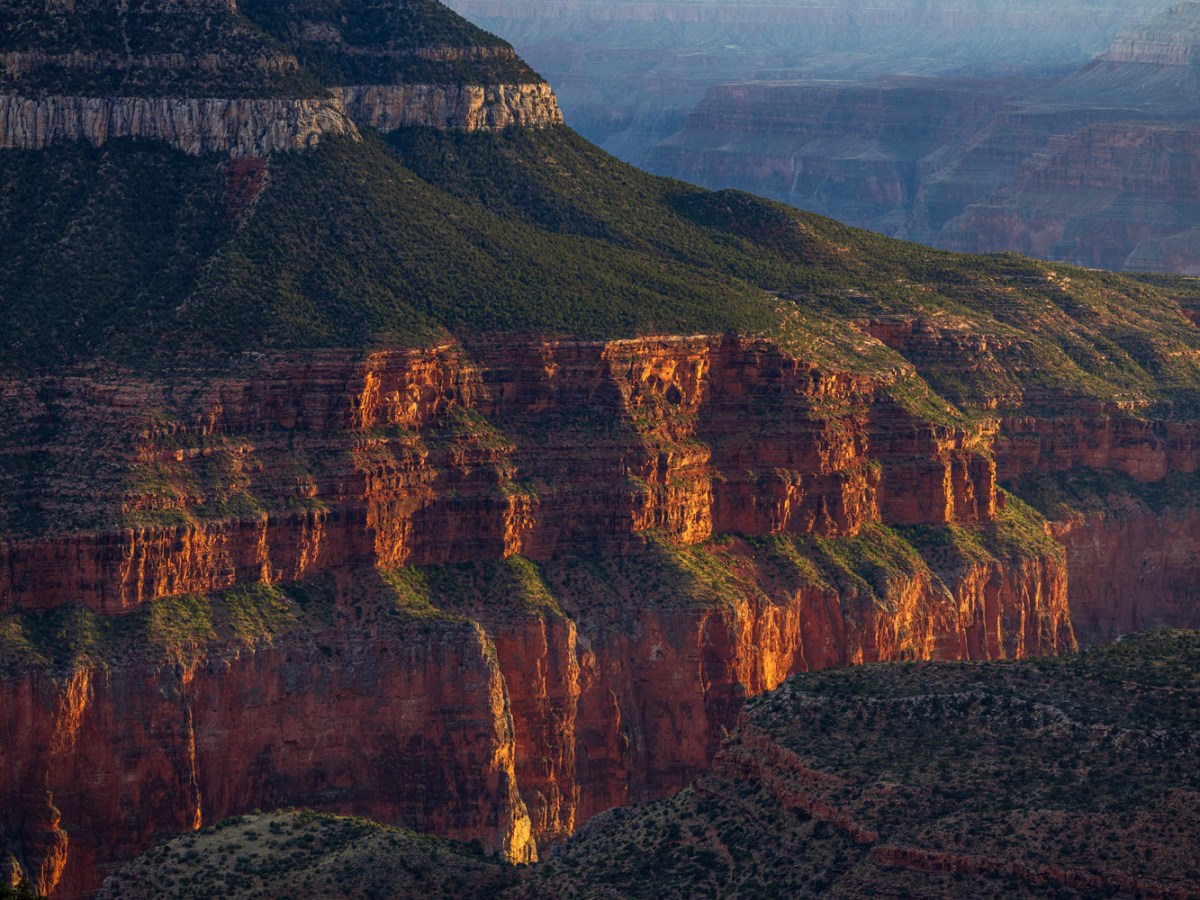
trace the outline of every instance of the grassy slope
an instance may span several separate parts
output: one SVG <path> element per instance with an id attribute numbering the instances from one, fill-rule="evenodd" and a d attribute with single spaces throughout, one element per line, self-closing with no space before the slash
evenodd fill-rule
<path id="1" fill-rule="evenodd" d="M 0 364 L 9 370 L 51 367 L 90 358 L 220 360 L 239 350 L 429 342 L 477 332 L 546 332 L 594 338 L 726 330 L 772 335 L 810 358 L 852 369 L 897 370 L 901 359 L 851 327 L 856 320 L 922 317 L 988 343 L 954 359 L 914 350 L 911 359 L 936 392 L 962 406 L 1070 396 L 1172 402 L 1180 413 L 1190 409 L 1200 382 L 1200 336 L 1177 304 L 1151 285 L 1105 273 L 1070 270 L 1016 257 L 960 257 L 887 239 L 738 193 L 711 193 L 644 174 L 607 156 L 566 129 L 469 136 L 414 130 L 272 159 L 268 187 L 241 228 L 223 208 L 224 172 L 216 159 L 192 160 L 139 145 L 115 143 L 99 151 L 74 146 L 0 157 L 5 211 L 0 236 L 7 248 L 0 278 L 0 304 L 12 326 L 0 346 Z"/>

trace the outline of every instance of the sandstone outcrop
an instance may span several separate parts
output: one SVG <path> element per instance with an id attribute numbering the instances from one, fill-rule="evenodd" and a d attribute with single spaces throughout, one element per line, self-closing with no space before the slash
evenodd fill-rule
<path id="1" fill-rule="evenodd" d="M 170 408 L 163 385 L 134 379 L 66 379 L 53 385 L 65 413 L 111 429 L 112 448 L 123 447 L 124 488 L 72 514 L 109 519 L 110 528 L 5 540 L 0 551 L 1 607 L 48 609 L 68 598 L 105 613 L 125 611 L 163 596 L 218 590 L 240 581 L 289 581 L 353 565 L 434 565 L 522 554 L 539 561 L 597 545 L 616 549 L 648 529 L 693 544 L 718 533 L 854 536 L 867 524 L 971 524 L 991 520 L 996 508 L 994 467 L 984 454 L 986 436 L 919 420 L 885 397 L 887 383 L 871 377 L 821 372 L 760 341 L 699 337 L 611 342 L 513 342 L 481 347 L 475 362 L 453 347 L 365 355 L 331 352 L 265 365 L 256 377 L 194 384 L 196 403 L 148 422 L 144 410 Z M 244 501 L 258 511 L 238 519 L 205 515 L 217 497 Z M 12 382 L 5 389 L 17 407 L 39 415 L 35 386 Z M 335 454 L 332 466 L 316 468 L 300 455 L 311 441 L 313 453 Z M 543 444 L 547 427 L 558 433 L 552 452 Z"/>
<path id="2" fill-rule="evenodd" d="M 551 89 L 545 84 L 521 85 L 372 85 L 333 89 L 340 99 L 236 99 L 43 97 L 0 96 L 0 149 L 39 149 L 60 141 L 86 141 L 97 147 L 112 139 L 127 138 L 158 142 L 189 154 L 228 153 L 236 157 L 263 157 L 274 153 L 310 149 L 327 137 L 358 137 L 357 124 L 387 131 L 412 125 L 466 131 L 499 130 L 509 127 L 546 127 L 563 122 Z"/>
<path id="3" fill-rule="evenodd" d="M 1195 628 L 1199 603 L 1196 586 L 1199 575 L 1197 539 L 1200 511 L 1193 506 L 1155 511 L 1131 499 L 1116 498 L 1112 509 L 1080 516 L 1055 524 L 1054 537 L 1064 545 L 1070 577 L 1068 592 L 1073 624 L 1082 643 L 1097 644 L 1130 633 L 1158 627 Z"/>
<path id="4" fill-rule="evenodd" d="M 1183 2 L 1174 5 L 1146 24 L 1118 34 L 1109 51 L 1102 59 L 1106 62 L 1125 64 L 1141 64 L 1157 66 L 1189 66 L 1196 63 L 1198 46 L 1195 33 L 1200 26 L 1200 4 L 1193 2 Z"/>
<path id="5" fill-rule="evenodd" d="M 215 645 L 209 654 L 174 664 L 146 656 L 90 665 L 79 660 L 68 676 L 37 670 L 7 675 L 3 683 L 6 733 L 17 737 L 0 755 L 6 805 L 4 843 L 43 889 L 65 897 L 83 896 L 126 859 L 157 840 L 249 809 L 298 804 L 365 816 L 482 843 L 514 859 L 532 858 L 536 844 L 560 841 L 594 814 L 620 804 L 670 794 L 704 772 L 746 697 L 774 687 L 790 673 L 835 665 L 891 659 L 1020 657 L 1072 646 L 1061 563 L 1034 557 L 1021 567 L 982 564 L 949 585 L 925 572 L 894 579 L 884 603 L 832 587 L 780 589 L 768 561 L 744 557 L 743 598 L 726 604 L 634 609 L 645 594 L 627 588 L 619 609 L 599 607 L 592 592 L 567 593 L 580 566 L 543 567 L 563 614 L 481 608 L 478 624 L 417 623 L 381 635 L 352 625 L 363 596 L 348 590 L 332 627 L 262 642 Z"/>
<path id="6" fill-rule="evenodd" d="M 253 157 L 311 148 L 326 136 L 357 136 L 357 130 L 338 106 L 327 100 L 245 99 L 240 100 L 196 99 L 52 97 L 28 98 L 9 95 L 0 97 L 0 149 L 41 149 L 55 142 L 84 140 L 97 147 L 112 139 L 129 138 L 158 142 L 190 154 L 219 153 Z"/>
<path id="7" fill-rule="evenodd" d="M 342 87 L 336 90 L 347 113 L 356 123 L 387 131 L 406 126 L 425 126 L 467 131 L 484 131 L 501 130 L 510 126 L 539 128 L 562 124 L 562 116 L 550 86 L 542 84 L 485 85 L 374 85 Z"/>

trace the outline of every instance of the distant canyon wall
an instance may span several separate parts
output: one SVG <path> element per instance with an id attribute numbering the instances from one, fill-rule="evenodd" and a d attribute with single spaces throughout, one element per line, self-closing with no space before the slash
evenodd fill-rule
<path id="1" fill-rule="evenodd" d="M 655 173 L 711 188 L 738 188 L 875 231 L 963 253 L 1014 252 L 1109 270 L 1200 273 L 1200 179 L 1193 163 L 1200 85 L 1192 68 L 1200 47 L 1200 20 L 1193 4 L 1178 5 L 1137 28 L 1120 31 L 1105 52 L 1071 72 L 1083 60 L 1061 49 L 1041 66 L 1014 63 L 990 73 L 969 63 L 941 69 L 974 35 L 988 34 L 988 16 L 1004 16 L 1004 6 L 972 11 L 978 22 L 932 29 L 907 44 L 904 64 L 889 65 L 886 37 L 861 35 L 857 56 L 850 47 L 793 49 L 791 59 L 772 43 L 778 35 L 757 34 L 747 10 L 727 53 L 708 47 L 691 61 L 647 50 L 657 41 L 686 42 L 699 25 L 628 25 L 628 46 L 615 50 L 610 31 L 592 60 L 587 36 L 574 54 L 561 54 L 559 44 L 547 43 L 545 61 L 532 57 L 562 83 L 567 116 L 588 136 Z M 523 5 L 487 0 L 479 8 L 511 25 L 511 37 L 547 41 L 542 31 L 529 30 Z M 904 4 L 880 12 L 898 33 L 908 27 Z M 732 14 L 733 6 L 697 6 L 697 17 Z M 938 49 L 936 34 L 960 35 L 959 47 Z M 858 7 L 846 4 L 823 12 L 852 19 Z M 1158 7 L 1129 12 L 1122 24 L 1159 12 Z M 583 23 L 601 15 L 581 4 L 574 13 Z M 589 34 L 584 24 L 558 25 L 565 32 Z M 605 83 L 625 78 L 621 91 L 605 90 Z M 1012 34 L 1027 34 L 1028 47 L 1044 38 L 1015 29 Z M 982 47 L 978 60 L 1003 50 Z M 1038 10 L 1052 20 L 1063 10 Z"/>

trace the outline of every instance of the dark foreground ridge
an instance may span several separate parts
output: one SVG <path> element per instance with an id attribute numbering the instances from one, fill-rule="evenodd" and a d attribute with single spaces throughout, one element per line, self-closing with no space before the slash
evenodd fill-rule
<path id="1" fill-rule="evenodd" d="M 1099 896 L 1188 897 L 1200 890 L 1200 633 L 1162 631 L 1143 633 L 1079 655 L 1015 663 L 884 664 L 797 677 L 747 705 L 737 730 L 719 751 L 712 770 L 671 799 L 616 811 L 584 830 L 544 864 L 514 869 L 462 846 L 353 820 L 299 812 L 241 817 L 151 850 L 107 883 L 101 898 L 268 897 L 332 891 L 349 898 L 376 896 L 602 898 L 920 895 L 926 897 Z"/>

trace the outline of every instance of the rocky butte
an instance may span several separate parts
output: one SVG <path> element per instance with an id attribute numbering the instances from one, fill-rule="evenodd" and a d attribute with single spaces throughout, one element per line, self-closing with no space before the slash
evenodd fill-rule
<path id="1" fill-rule="evenodd" d="M 334 0 L 45 4 L 4 0 L 6 147 L 0 154 L 0 292 L 6 317 L 0 371 L 0 861 L 52 897 L 89 896 L 126 862 L 159 841 L 256 808 L 307 806 L 472 841 L 510 861 L 532 861 L 604 809 L 672 794 L 707 770 L 746 701 L 799 672 L 884 660 L 989 660 L 1051 655 L 1139 627 L 1196 624 L 1197 563 L 1187 536 L 1195 517 L 1200 340 L 1186 289 L 1008 256 L 973 258 L 904 244 L 733 191 L 711 193 L 644 174 L 606 155 L 561 125 L 552 90 L 507 47 L 434 2 Z"/>

